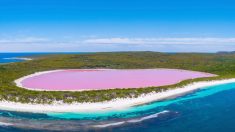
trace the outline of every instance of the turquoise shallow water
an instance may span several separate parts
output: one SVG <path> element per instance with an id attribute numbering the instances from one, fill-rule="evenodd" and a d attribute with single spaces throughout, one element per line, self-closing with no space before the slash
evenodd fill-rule
<path id="1" fill-rule="evenodd" d="M 154 109 L 164 107 L 178 102 L 196 99 L 199 98 L 204 98 L 204 97 L 212 95 L 222 91 L 227 90 L 234 89 L 231 86 L 235 85 L 235 83 L 231 83 L 227 84 L 214 86 L 206 87 L 203 89 L 191 94 L 188 97 L 187 95 L 185 96 L 174 99 L 159 101 L 143 105 L 137 106 L 122 110 L 114 111 L 110 111 L 91 113 L 49 113 L 46 115 L 59 118 L 72 119 L 102 119 L 102 118 L 106 119 L 110 117 L 116 116 L 118 117 L 127 118 L 134 117 L 139 115 L 143 115 L 144 112 L 148 112 Z"/>
<path id="2" fill-rule="evenodd" d="M 18 57 L 22 57 L 33 56 L 37 55 L 50 54 L 48 53 L 0 53 L 0 64 L 3 63 L 19 62 L 20 62 L 24 61 L 20 59 L 14 59 L 12 58 Z"/>
<path id="3" fill-rule="evenodd" d="M 0 111 L 0 125 L 3 123 L 0 130 L 15 131 L 52 131 L 56 130 L 77 131 L 79 130 L 84 131 L 117 131 L 144 131 L 154 132 L 156 129 L 161 132 L 169 132 L 176 131 L 184 132 L 209 131 L 213 132 L 217 130 L 230 131 L 235 131 L 235 127 L 231 124 L 235 122 L 235 83 L 230 83 L 221 85 L 213 86 L 202 89 L 190 94 L 173 99 L 155 102 L 148 104 L 134 107 L 120 111 L 111 111 L 103 113 L 53 113 L 41 114 L 25 113 L 4 111 Z"/>
<path id="4" fill-rule="evenodd" d="M 115 132 L 143 132 L 141 131 L 150 132 L 225 132 L 231 132 L 235 131 L 235 83 L 226 84 L 208 87 L 180 97 L 173 99 L 155 102 L 130 108 L 120 111 L 111 111 L 103 113 L 51 113 L 43 114 L 29 113 L 13 112 L 0 110 L 0 131 L 2 132 L 34 131 L 41 132 L 58 130 L 69 131 L 108 132 L 106 131 Z"/>

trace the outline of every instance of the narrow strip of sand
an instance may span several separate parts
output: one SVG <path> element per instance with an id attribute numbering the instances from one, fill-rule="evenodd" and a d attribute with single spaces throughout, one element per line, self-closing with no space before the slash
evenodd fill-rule
<path id="1" fill-rule="evenodd" d="M 19 87 L 24 88 L 29 90 L 33 90 L 35 89 L 31 89 L 23 86 L 21 82 L 26 79 L 32 77 L 44 74 L 49 73 L 60 71 L 63 71 L 61 70 L 53 70 L 49 71 L 37 72 L 36 73 L 29 75 L 25 76 L 14 81 L 17 87 Z M 40 91 L 45 91 L 43 90 L 37 90 Z"/>
<path id="2" fill-rule="evenodd" d="M 15 80 L 16 86 L 30 90 L 41 91 L 81 91 L 98 90 L 117 89 L 134 88 L 157 87 L 161 86 L 172 85 L 180 82 L 185 80 L 206 77 L 214 77 L 218 75 L 208 73 L 178 69 L 169 69 L 157 68 L 155 69 L 62 69 L 47 71 L 37 72 L 33 74 L 25 76 Z M 95 83 L 89 83 L 93 81 Z M 108 82 L 104 80 L 109 80 Z"/>
<path id="3" fill-rule="evenodd" d="M 3 59 L 14 60 L 23 60 L 27 61 L 34 60 L 32 58 L 20 57 L 13 57 L 11 58 L 5 58 Z"/>
<path id="4" fill-rule="evenodd" d="M 235 82 L 235 78 L 231 79 L 228 79 L 212 81 L 205 81 L 197 82 L 187 85 L 183 87 L 165 91 L 157 93 L 154 92 L 149 94 L 146 94 L 136 98 L 122 98 L 114 99 L 110 101 L 93 103 L 79 103 L 65 104 L 61 102 L 55 102 L 52 104 L 25 104 L 6 101 L 0 101 L 0 109 L 5 110 L 15 111 L 28 112 L 38 113 L 55 112 L 94 112 L 99 111 L 118 110 L 127 109 L 127 108 L 132 106 L 139 105 L 155 101 L 166 99 L 170 97 L 174 97 L 191 92 L 192 92 L 199 89 L 206 88 L 209 86 L 211 86 Z"/>

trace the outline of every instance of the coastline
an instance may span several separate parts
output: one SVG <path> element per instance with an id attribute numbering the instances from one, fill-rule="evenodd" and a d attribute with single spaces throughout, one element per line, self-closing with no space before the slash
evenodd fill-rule
<path id="1" fill-rule="evenodd" d="M 12 57 L 10 58 L 3 58 L 1 59 L 8 60 L 18 60 L 25 61 L 29 61 L 34 60 L 32 58 L 28 58 L 22 57 L 24 58 L 18 57 Z M 0 65 L 3 65 L 15 63 L 16 62 L 9 62 L 1 63 L 0 61 Z"/>
<path id="2" fill-rule="evenodd" d="M 196 90 L 205 88 L 211 86 L 235 82 L 235 78 L 231 78 L 233 79 L 229 79 L 210 81 L 205 81 L 197 82 L 181 87 L 161 92 L 155 93 L 157 92 L 154 92 L 140 96 L 136 98 L 122 98 L 114 99 L 110 101 L 91 103 L 77 103 L 67 104 L 60 102 L 55 102 L 51 104 L 26 104 L 14 102 L 4 101 L 0 101 L 0 109 L 4 110 L 15 111 L 26 112 L 39 113 L 56 112 L 60 113 L 65 112 L 93 112 L 100 111 L 119 110 L 126 109 L 133 106 L 140 105 L 148 103 L 155 101 L 158 101 L 166 99 L 173 97 L 175 97 L 192 92 Z"/>
<path id="3" fill-rule="evenodd" d="M 11 58 L 2 58 L 4 59 L 13 60 L 11 59 L 16 60 L 23 60 L 27 61 L 34 60 L 32 58 L 20 57 L 13 57 Z"/>

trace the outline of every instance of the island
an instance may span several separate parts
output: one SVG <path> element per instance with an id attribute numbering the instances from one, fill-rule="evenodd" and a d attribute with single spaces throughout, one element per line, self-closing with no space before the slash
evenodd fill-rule
<path id="1" fill-rule="evenodd" d="M 53 54 L 41 56 L 33 56 L 31 61 L 27 61 L 0 65 L 0 109 L 29 112 L 71 112 L 104 110 L 121 109 L 154 101 L 174 97 L 208 86 L 232 82 L 235 82 L 235 54 L 207 53 L 170 53 L 148 52 L 108 52 L 104 53 L 70 54 Z"/>

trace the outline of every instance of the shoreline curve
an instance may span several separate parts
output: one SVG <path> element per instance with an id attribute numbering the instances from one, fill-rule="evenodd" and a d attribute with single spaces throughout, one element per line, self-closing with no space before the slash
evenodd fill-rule
<path id="1" fill-rule="evenodd" d="M 22 88 L 29 90 L 36 91 L 66 91 L 75 92 L 88 91 L 101 90 L 120 89 L 138 88 L 155 87 L 173 85 L 189 79 L 203 78 L 206 77 L 216 77 L 217 75 L 209 73 L 204 72 L 187 70 L 182 69 L 178 69 L 160 68 L 155 68 L 153 69 L 61 69 L 45 71 L 38 72 L 28 75 L 22 77 L 14 81 L 17 87 Z M 55 73 L 67 71 L 71 71 L 70 70 L 89 70 L 108 71 L 114 71 L 118 70 L 120 71 L 122 70 L 127 71 L 136 70 L 134 71 L 141 70 L 169 70 L 183 72 L 195 72 L 191 74 L 205 74 L 203 75 L 198 75 L 198 77 L 195 77 L 197 76 L 191 78 L 189 77 L 185 77 L 184 79 L 180 79 L 177 81 L 170 81 L 169 83 L 161 84 L 154 85 L 150 83 L 150 85 L 142 86 L 141 87 L 135 86 L 128 87 L 122 86 L 123 87 L 117 86 L 119 87 L 100 88 L 91 88 L 95 86 L 91 86 L 90 88 L 81 88 L 73 89 L 75 88 L 67 89 L 59 89 L 55 88 L 55 89 L 46 88 L 42 88 L 38 87 L 39 88 L 28 87 L 23 85 L 23 81 L 32 78 L 50 73 Z M 156 81 L 161 81 L 157 79 L 156 79 Z M 105 87 L 107 86 L 102 86 Z M 47 85 L 46 87 L 48 87 Z"/>
<path id="2" fill-rule="evenodd" d="M 144 94 L 136 98 L 120 98 L 114 99 L 110 101 L 91 103 L 76 103 L 68 104 L 60 102 L 55 102 L 51 104 L 35 104 L 29 103 L 25 104 L 17 102 L 4 101 L 0 101 L 0 109 L 5 110 L 22 112 L 41 113 L 55 112 L 59 113 L 72 112 L 89 112 L 104 111 L 117 110 L 121 110 L 138 105 L 141 105 L 152 102 L 167 99 L 171 97 L 175 97 L 192 92 L 196 90 L 205 88 L 211 86 L 224 84 L 229 83 L 233 83 L 235 82 L 235 78 L 231 78 L 233 79 L 228 79 L 209 81 L 205 81 L 195 82 L 182 87 L 177 88 L 168 90 L 167 91 L 159 92 L 158 93 L 154 92 L 148 94 Z"/>

